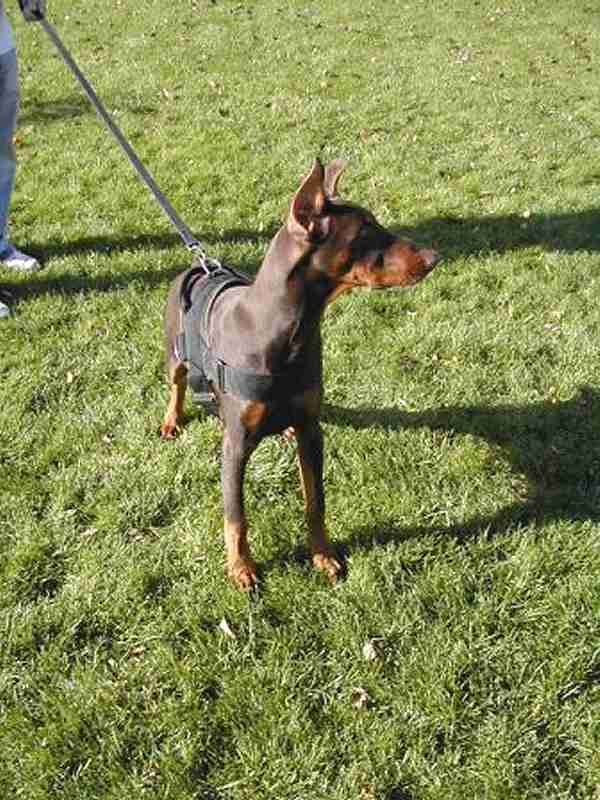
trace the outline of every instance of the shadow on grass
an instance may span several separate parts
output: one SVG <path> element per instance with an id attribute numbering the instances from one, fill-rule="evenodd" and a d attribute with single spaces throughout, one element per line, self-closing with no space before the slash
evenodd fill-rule
<path id="1" fill-rule="evenodd" d="M 28 102 L 23 108 L 20 114 L 18 123 L 20 128 L 31 124 L 44 123 L 74 118 L 86 115 L 95 115 L 96 111 L 84 95 L 73 94 L 65 97 L 45 102 Z M 156 113 L 156 107 L 145 105 L 131 106 L 130 102 L 119 104 L 122 111 L 135 115 L 144 115 Z M 114 97 L 111 101 L 112 106 L 116 105 Z"/>
<path id="2" fill-rule="evenodd" d="M 86 237 L 70 242 L 51 240 L 44 243 L 32 242 L 28 245 L 30 250 L 41 257 L 48 260 L 55 258 L 84 255 L 91 253 L 113 253 L 134 252 L 142 249 L 146 250 L 163 251 L 180 248 L 185 252 L 185 246 L 177 233 L 148 234 L 142 233 L 125 236 Z M 202 233 L 199 237 L 205 244 L 227 243 L 225 244 L 269 242 L 278 228 L 274 226 L 268 230 L 261 232 L 243 229 L 232 229 L 219 234 Z"/>
<path id="3" fill-rule="evenodd" d="M 414 227 L 394 227 L 396 233 L 426 244 L 436 241 L 446 261 L 479 254 L 500 253 L 536 246 L 565 252 L 586 251 L 600 252 L 600 207 L 578 212 L 546 215 L 537 213 L 526 219 L 517 215 L 507 215 L 459 218 L 449 216 L 426 219 Z M 183 245 L 177 233 L 163 234 L 140 234 L 129 236 L 88 237 L 71 242 L 57 241 L 30 244 L 31 251 L 47 260 L 96 252 L 120 252 L 143 249 L 166 250 Z M 261 232 L 244 229 L 230 229 L 221 234 L 201 233 L 199 238 L 207 244 L 246 242 L 266 245 L 279 229 L 279 223 L 273 222 L 268 229 Z"/>
<path id="4" fill-rule="evenodd" d="M 533 246 L 565 252 L 586 251 L 600 252 L 600 208 L 592 208 L 585 211 L 551 215 L 533 214 L 528 219 L 514 215 L 460 218 L 448 216 L 428 219 L 411 228 L 395 228 L 397 233 L 411 238 L 420 243 L 435 243 L 442 253 L 446 263 L 462 257 L 506 252 Z M 141 234 L 126 236 L 88 237 L 69 242 L 55 240 L 43 243 L 27 243 L 28 250 L 43 261 L 69 256 L 78 256 L 94 252 L 104 254 L 143 250 L 157 252 L 170 250 L 176 247 L 182 248 L 182 265 L 176 270 L 152 269 L 140 271 L 121 271 L 118 276 L 47 277 L 43 271 L 28 283 L 27 292 L 36 295 L 46 292 L 69 293 L 87 291 L 108 291 L 139 280 L 150 286 L 157 286 L 168 282 L 179 270 L 187 268 L 186 251 L 177 233 L 162 234 Z M 274 224 L 264 232 L 240 229 L 228 230 L 221 234 L 201 234 L 200 239 L 206 244 L 245 242 L 266 245 L 278 229 L 278 225 Z M 238 264 L 232 265 L 254 274 L 258 264 Z"/>
<path id="5" fill-rule="evenodd" d="M 134 254 L 141 250 L 155 254 L 159 264 L 160 253 L 178 249 L 181 255 L 180 263 L 177 268 L 121 271 L 91 276 L 87 273 L 55 276 L 44 270 L 32 275 L 25 286 L 14 291 L 15 297 L 21 293 L 30 296 L 58 293 L 62 295 L 77 294 L 84 292 L 106 292 L 124 288 L 130 283 L 139 281 L 150 287 L 166 285 L 180 272 L 192 264 L 192 256 L 177 234 L 141 234 L 122 237 L 90 237 L 71 242 L 51 241 L 43 245 L 34 242 L 27 246 L 27 251 L 44 262 L 57 258 L 95 253 L 106 255 L 130 253 Z M 242 242 L 246 243 L 267 242 L 272 238 L 276 229 L 259 232 L 236 229 L 227 231 L 219 236 L 201 236 L 202 242 L 208 245 L 218 242 L 231 243 Z M 234 265 L 252 275 L 256 272 L 257 263 L 252 262 Z"/>
<path id="6" fill-rule="evenodd" d="M 402 527 L 393 522 L 379 521 L 356 530 L 341 545 L 346 552 L 433 534 L 453 537 L 459 541 L 468 541 L 482 534 L 494 536 L 528 524 L 538 525 L 561 520 L 600 520 L 600 390 L 584 386 L 572 400 L 557 403 L 543 402 L 524 406 L 462 407 L 444 407 L 419 413 L 406 412 L 395 409 L 348 409 L 329 405 L 325 407 L 324 420 L 330 424 L 358 429 L 383 428 L 387 430 L 403 430 L 417 428 L 445 431 L 450 434 L 468 434 L 483 438 L 492 445 L 501 449 L 511 464 L 517 476 L 524 478 L 523 497 L 490 516 L 480 515 L 445 528 L 435 525 Z"/>
<path id="7" fill-rule="evenodd" d="M 18 124 L 21 129 L 27 125 L 73 118 L 95 112 L 85 97 L 74 94 L 48 102 L 29 102 L 25 104 L 19 114 Z"/>
<path id="8" fill-rule="evenodd" d="M 568 252 L 583 251 L 600 252 L 600 207 L 576 212 L 555 213 L 551 214 L 535 213 L 527 217 L 515 214 L 465 217 L 447 216 L 427 219 L 412 227 L 405 228 L 397 227 L 396 232 L 424 244 L 435 242 L 447 261 L 466 256 L 494 253 L 500 254 L 529 247 L 539 246 L 547 250 Z"/>

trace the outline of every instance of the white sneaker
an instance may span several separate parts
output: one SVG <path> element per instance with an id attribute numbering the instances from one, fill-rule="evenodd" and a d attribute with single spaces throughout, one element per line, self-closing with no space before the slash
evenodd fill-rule
<path id="1" fill-rule="evenodd" d="M 18 272 L 35 272 L 41 268 L 37 259 L 20 251 L 13 244 L 8 244 L 0 254 L 0 266 Z"/>
<path id="2" fill-rule="evenodd" d="M 0 302 L 0 319 L 8 318 L 11 314 L 10 308 L 5 304 L 1 301 Z"/>

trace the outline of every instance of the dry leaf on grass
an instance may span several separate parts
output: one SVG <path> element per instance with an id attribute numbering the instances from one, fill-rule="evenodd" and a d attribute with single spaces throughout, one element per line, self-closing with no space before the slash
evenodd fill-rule
<path id="1" fill-rule="evenodd" d="M 363 658 L 368 661 L 373 661 L 380 658 L 380 653 L 377 644 L 374 640 L 367 640 L 363 646 L 362 651 Z"/>
<path id="2" fill-rule="evenodd" d="M 371 699 L 367 691 L 362 687 L 354 687 L 352 691 L 352 705 L 359 710 L 363 710 L 368 708 L 371 704 Z"/>
<path id="3" fill-rule="evenodd" d="M 219 624 L 219 628 L 223 634 L 232 639 L 237 639 L 236 635 L 225 618 L 223 618 Z"/>

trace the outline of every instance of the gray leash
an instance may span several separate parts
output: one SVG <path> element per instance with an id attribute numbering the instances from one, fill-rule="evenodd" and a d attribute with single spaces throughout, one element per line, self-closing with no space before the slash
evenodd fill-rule
<path id="1" fill-rule="evenodd" d="M 73 73 L 85 92 L 101 119 L 124 151 L 133 167 L 156 199 L 162 209 L 176 229 L 186 246 L 198 257 L 199 261 L 209 266 L 217 266 L 219 262 L 208 257 L 204 246 L 193 234 L 177 213 L 169 201 L 162 192 L 151 174 L 143 164 L 122 132 L 105 108 L 90 83 L 85 77 L 64 45 L 55 29 L 43 16 L 38 20 L 56 47 L 66 64 Z"/>

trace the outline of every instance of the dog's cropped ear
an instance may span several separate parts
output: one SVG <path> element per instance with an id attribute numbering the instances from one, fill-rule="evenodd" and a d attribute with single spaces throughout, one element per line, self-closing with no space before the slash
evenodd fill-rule
<path id="1" fill-rule="evenodd" d="M 293 198 L 288 221 L 288 227 L 291 233 L 299 238 L 312 241 L 321 241 L 327 234 L 329 229 L 328 218 L 322 216 L 326 201 L 326 195 L 323 184 L 325 176 L 325 171 L 320 160 L 316 159 L 311 171 L 306 177 Z"/>
<path id="2" fill-rule="evenodd" d="M 327 196 L 332 199 L 338 197 L 337 187 L 339 179 L 347 166 L 347 162 L 343 159 L 336 159 L 330 163 L 325 167 L 324 188 Z"/>

